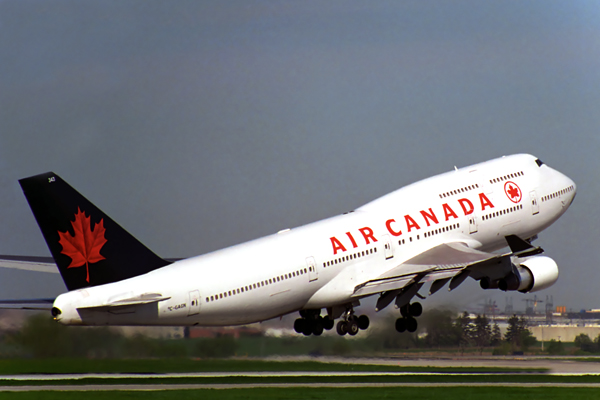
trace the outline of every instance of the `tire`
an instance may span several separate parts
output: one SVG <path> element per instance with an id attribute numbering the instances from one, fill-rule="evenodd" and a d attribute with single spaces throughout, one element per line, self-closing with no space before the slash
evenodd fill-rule
<path id="1" fill-rule="evenodd" d="M 404 318 L 398 318 L 396 321 L 395 326 L 396 330 L 400 333 L 402 333 L 406 331 L 406 319 Z"/>
<path id="2" fill-rule="evenodd" d="M 422 313 L 423 309 L 422 305 L 419 302 L 415 302 L 415 303 L 410 304 L 409 309 L 410 315 L 414 317 L 419 317 Z"/>
<path id="3" fill-rule="evenodd" d="M 359 332 L 359 328 L 358 323 L 356 320 L 357 319 L 355 319 L 347 321 L 347 330 L 349 335 L 354 336 Z"/>
<path id="4" fill-rule="evenodd" d="M 294 329 L 296 333 L 303 333 L 304 329 L 305 321 L 305 319 L 301 318 L 299 318 L 294 321 Z"/>
<path id="5" fill-rule="evenodd" d="M 331 330 L 334 326 L 334 320 L 329 318 L 330 317 L 326 317 L 322 319 L 323 328 L 326 330 Z"/>
<path id="6" fill-rule="evenodd" d="M 418 326 L 417 320 L 414 318 L 411 317 L 406 319 L 406 328 L 408 332 L 412 332 L 411 333 L 416 331 Z"/>
<path id="7" fill-rule="evenodd" d="M 341 336 L 344 336 L 347 332 L 348 334 L 347 327 L 345 321 L 339 321 L 337 324 L 336 329 L 337 333 Z"/>
<path id="8" fill-rule="evenodd" d="M 303 328 L 303 332 L 302 332 L 305 336 L 309 336 L 313 333 L 314 325 L 313 321 L 306 319 L 305 320 L 304 326 Z"/>
<path id="9" fill-rule="evenodd" d="M 358 319 L 358 326 L 361 330 L 365 330 L 368 329 L 370 322 L 368 316 L 364 315 L 361 315 Z"/>
<path id="10" fill-rule="evenodd" d="M 317 320 L 313 327 L 312 333 L 316 336 L 320 336 L 323 332 L 324 329 L 322 324 L 321 321 Z"/>

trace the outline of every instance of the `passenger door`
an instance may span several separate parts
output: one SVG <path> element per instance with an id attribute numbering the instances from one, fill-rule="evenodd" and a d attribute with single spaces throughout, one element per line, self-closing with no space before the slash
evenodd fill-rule
<path id="1" fill-rule="evenodd" d="M 532 209 L 532 215 L 535 215 L 539 213 L 539 205 L 538 203 L 536 191 L 535 190 L 530 192 L 530 198 Z"/>
<path id="2" fill-rule="evenodd" d="M 309 282 L 310 282 L 318 280 L 318 272 L 316 267 L 316 263 L 314 257 L 310 257 L 306 258 L 306 264 L 308 271 L 309 278 Z"/>
<path id="3" fill-rule="evenodd" d="M 189 303 L 190 305 L 188 315 L 189 316 L 198 314 L 200 310 L 200 297 L 199 290 L 196 290 L 189 292 Z"/>

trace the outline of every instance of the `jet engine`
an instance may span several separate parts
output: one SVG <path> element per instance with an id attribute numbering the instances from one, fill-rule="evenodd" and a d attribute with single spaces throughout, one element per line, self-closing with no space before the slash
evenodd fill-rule
<path id="1" fill-rule="evenodd" d="M 518 259 L 518 263 L 513 264 L 513 269 L 511 273 L 497 282 L 497 287 L 504 291 L 511 291 L 515 290 L 523 293 L 539 291 L 551 286 L 557 281 L 559 273 L 558 266 L 554 260 L 545 256 L 534 256 L 529 258 Z"/>

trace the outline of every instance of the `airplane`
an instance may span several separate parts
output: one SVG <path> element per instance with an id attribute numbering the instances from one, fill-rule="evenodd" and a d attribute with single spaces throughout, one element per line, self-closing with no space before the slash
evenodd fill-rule
<path id="1" fill-rule="evenodd" d="M 28 304 L 22 308 L 49 309 L 55 321 L 67 325 L 224 326 L 255 323 L 298 312 L 299 316 L 294 322 L 294 331 L 304 335 L 319 335 L 335 326 L 339 335 L 354 335 L 370 326 L 369 317 L 354 313 L 364 299 L 376 295 L 376 312 L 393 303 L 401 312 L 394 325 L 398 332 L 416 332 L 423 306 L 412 298 L 426 298 L 418 292 L 428 283 L 430 296 L 445 286 L 452 291 L 469 277 L 480 282 L 481 288 L 528 293 L 548 288 L 558 280 L 558 265 L 531 242 L 567 211 L 576 194 L 576 185 L 571 179 L 531 155 L 517 153 L 444 173 L 401 188 L 347 213 L 210 253 L 185 259 L 169 260 L 157 256 L 53 172 L 20 179 L 20 184 L 68 291 L 53 299 L 4 300 L 5 305 Z M 47 259 L 19 256 L 0 256 L 0 266 L 28 269 L 49 267 L 53 263 Z"/>

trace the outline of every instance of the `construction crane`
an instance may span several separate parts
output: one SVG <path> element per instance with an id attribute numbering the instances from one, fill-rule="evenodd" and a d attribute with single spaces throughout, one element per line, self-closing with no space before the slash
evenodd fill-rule
<path id="1" fill-rule="evenodd" d="M 526 302 L 526 310 L 525 314 L 528 315 L 535 315 L 537 312 L 537 307 L 538 303 L 543 303 L 544 301 L 543 300 L 539 300 L 537 299 L 537 295 L 535 295 L 533 299 L 523 299 L 521 300 Z"/>

